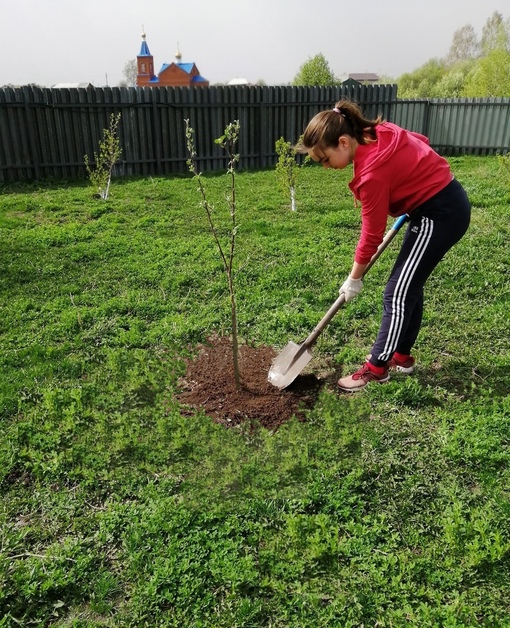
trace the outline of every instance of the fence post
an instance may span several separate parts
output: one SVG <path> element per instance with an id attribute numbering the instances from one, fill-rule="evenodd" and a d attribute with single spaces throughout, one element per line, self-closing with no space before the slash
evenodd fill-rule
<path id="1" fill-rule="evenodd" d="M 156 161 L 155 168 L 155 175 L 163 175 L 162 163 L 161 138 L 161 122 L 158 107 L 159 88 L 151 91 L 151 98 L 152 102 L 151 113 L 152 113 L 151 118 L 152 134 L 155 144 L 155 157 Z"/>
<path id="2" fill-rule="evenodd" d="M 423 134 L 427 137 L 429 137 L 430 133 L 430 125 L 431 105 L 431 101 L 427 99 L 425 102 L 425 107 L 423 123 Z"/>

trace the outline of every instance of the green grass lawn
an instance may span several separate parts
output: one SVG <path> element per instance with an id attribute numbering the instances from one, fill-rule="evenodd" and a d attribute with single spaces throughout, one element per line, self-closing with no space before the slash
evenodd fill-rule
<path id="1" fill-rule="evenodd" d="M 96 200 L 87 184 L 15 186 L 2 188 L 0 215 L 0 626 L 287 628 L 510 626 L 510 182 L 495 157 L 451 158 L 452 168 L 471 196 L 473 215 L 469 233 L 446 257 L 427 285 L 425 319 L 415 352 L 419 367 L 413 377 L 396 376 L 388 383 L 349 397 L 325 387 L 303 423 L 293 419 L 273 434 L 263 429 L 224 429 L 202 413 L 184 414 L 176 399 L 185 359 L 210 333 L 229 334 L 229 298 L 224 274 L 192 178 L 114 181 L 109 201 Z M 333 302 L 350 268 L 361 219 L 346 185 L 351 174 L 306 167 L 299 175 L 296 213 L 270 171 L 238 174 L 238 247 L 236 284 L 240 335 L 245 342 L 280 347 L 307 336 Z M 382 289 L 398 248 L 400 234 L 367 277 L 362 295 L 340 311 L 318 341 L 310 367 L 347 372 L 362 362 L 378 330 Z M 204 179 L 222 237 L 229 237 L 225 175 L 207 175 Z"/>

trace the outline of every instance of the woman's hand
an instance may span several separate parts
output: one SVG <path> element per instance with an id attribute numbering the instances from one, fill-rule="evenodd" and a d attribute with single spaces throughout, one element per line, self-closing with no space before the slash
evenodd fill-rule
<path id="1" fill-rule="evenodd" d="M 362 279 L 352 279 L 350 275 L 342 285 L 339 290 L 340 295 L 344 294 L 345 301 L 346 303 L 350 301 L 358 295 L 363 287 L 363 283 Z"/>

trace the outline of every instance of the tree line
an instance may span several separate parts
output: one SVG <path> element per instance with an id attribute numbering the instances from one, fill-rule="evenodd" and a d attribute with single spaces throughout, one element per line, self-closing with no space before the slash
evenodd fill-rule
<path id="1" fill-rule="evenodd" d="M 502 14 L 496 11 L 486 21 L 479 39 L 472 25 L 467 24 L 455 31 L 449 51 L 445 58 L 433 58 L 412 72 L 403 74 L 399 78 L 382 77 L 381 83 L 397 83 L 399 98 L 505 97 L 510 95 L 510 18 L 505 20 Z M 291 83 L 296 86 L 309 85 L 338 85 L 341 81 L 334 74 L 324 56 L 320 53 L 303 64 Z"/>

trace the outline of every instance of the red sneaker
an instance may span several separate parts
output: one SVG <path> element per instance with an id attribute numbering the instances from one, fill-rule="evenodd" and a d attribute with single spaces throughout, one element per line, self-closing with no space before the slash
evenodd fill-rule
<path id="1" fill-rule="evenodd" d="M 338 384 L 340 390 L 347 392 L 355 392 L 363 388 L 372 381 L 375 381 L 379 383 L 384 383 L 390 380 L 388 367 L 381 367 L 381 374 L 377 373 L 373 371 L 367 361 L 360 369 L 350 376 L 339 379 Z"/>
<path id="2" fill-rule="evenodd" d="M 405 356 L 400 354 L 394 354 L 393 358 L 387 363 L 387 367 L 401 373 L 410 375 L 414 372 L 415 362 L 415 358 L 410 355 Z M 367 363 L 371 359 L 371 354 L 366 356 Z"/>
<path id="3" fill-rule="evenodd" d="M 399 372 L 406 374 L 412 374 L 414 370 L 415 360 L 413 356 L 409 355 L 405 356 L 400 354 L 394 354 L 393 358 L 389 362 L 387 367 L 392 368 Z"/>

